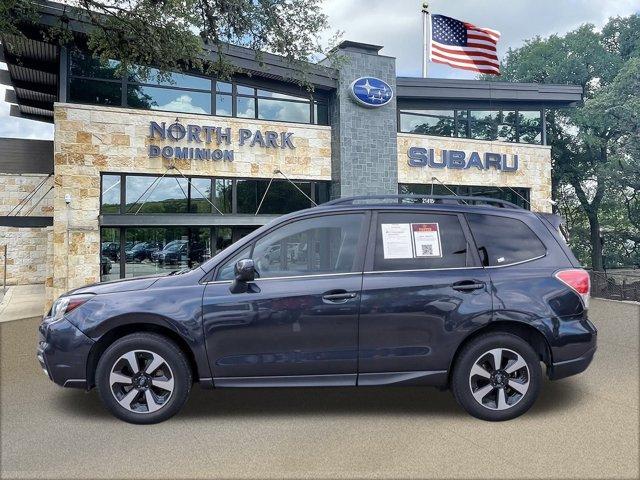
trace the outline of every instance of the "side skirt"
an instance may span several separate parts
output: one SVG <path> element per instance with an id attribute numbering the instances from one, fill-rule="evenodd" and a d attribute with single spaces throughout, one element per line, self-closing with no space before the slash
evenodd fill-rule
<path id="1" fill-rule="evenodd" d="M 414 385 L 437 386 L 444 386 L 447 382 L 447 370 L 439 371 L 422 371 L 400 372 L 370 373 L 362 373 L 358 375 L 358 386 L 395 385 Z"/>
<path id="2" fill-rule="evenodd" d="M 332 374 L 330 375 L 309 375 L 287 376 L 271 376 L 249 377 L 225 377 L 213 378 L 214 387 L 236 387 L 244 388 L 267 387 L 310 387 L 333 386 L 356 386 L 357 374 Z"/>
<path id="3" fill-rule="evenodd" d="M 447 382 L 447 370 L 435 371 L 390 372 L 380 373 L 346 374 L 313 375 L 279 376 L 237 377 L 201 378 L 200 382 L 202 388 L 232 388 L 309 387 L 364 386 L 389 385 L 408 385 L 445 386 Z"/>

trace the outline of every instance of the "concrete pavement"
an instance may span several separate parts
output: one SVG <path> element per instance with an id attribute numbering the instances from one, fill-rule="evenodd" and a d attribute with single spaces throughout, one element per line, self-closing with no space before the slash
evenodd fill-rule
<path id="1" fill-rule="evenodd" d="M 600 330 L 598 351 L 591 368 L 581 375 L 556 382 L 545 382 L 538 403 L 525 416 L 506 423 L 488 423 L 471 418 L 458 407 L 450 393 L 427 388 L 382 388 L 231 390 L 203 391 L 196 386 L 184 410 L 170 421 L 154 426 L 132 426 L 114 419 L 102 407 L 96 393 L 62 389 L 52 384 L 41 372 L 34 357 L 37 319 L 0 324 L 0 477 L 5 478 L 499 478 L 638 478 L 639 418 L 639 344 L 640 306 L 592 299 L 591 318 Z"/>
<path id="2" fill-rule="evenodd" d="M 45 291 L 44 284 L 34 284 L 32 285 L 26 285 L 10 286 L 0 302 L 0 322 L 19 320 L 34 317 L 41 317 L 43 314 Z"/>

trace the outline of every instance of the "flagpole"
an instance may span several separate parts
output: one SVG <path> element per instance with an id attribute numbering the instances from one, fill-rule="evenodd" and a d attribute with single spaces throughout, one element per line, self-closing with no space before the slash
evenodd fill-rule
<path id="1" fill-rule="evenodd" d="M 428 3 L 424 2 L 422 7 L 423 21 L 423 46 L 422 69 L 422 74 L 423 78 L 427 78 L 428 68 L 428 63 L 430 44 L 431 40 L 430 25 L 430 15 L 428 11 Z"/>

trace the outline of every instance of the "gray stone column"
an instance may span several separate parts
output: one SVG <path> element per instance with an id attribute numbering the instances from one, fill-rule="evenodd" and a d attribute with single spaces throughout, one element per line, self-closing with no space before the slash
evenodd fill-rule
<path id="1" fill-rule="evenodd" d="M 339 61 L 339 76 L 338 89 L 330 104 L 330 118 L 332 130 L 332 198 L 360 195 L 387 194 L 398 194 L 397 141 L 396 80 L 395 58 L 379 55 L 380 46 L 344 41 L 332 52 L 342 57 Z M 394 98 L 386 105 L 374 108 L 363 107 L 354 101 L 349 92 L 349 87 L 354 80 L 366 76 L 379 78 L 387 83 L 394 90 Z"/>

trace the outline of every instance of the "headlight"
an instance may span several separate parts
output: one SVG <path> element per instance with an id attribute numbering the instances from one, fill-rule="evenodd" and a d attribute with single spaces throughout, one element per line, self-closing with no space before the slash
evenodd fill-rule
<path id="1" fill-rule="evenodd" d="M 80 306 L 93 297 L 93 294 L 82 294 L 80 295 L 75 295 L 59 297 L 54 303 L 52 307 L 50 316 L 53 321 L 57 321 L 61 319 L 68 313 Z"/>

